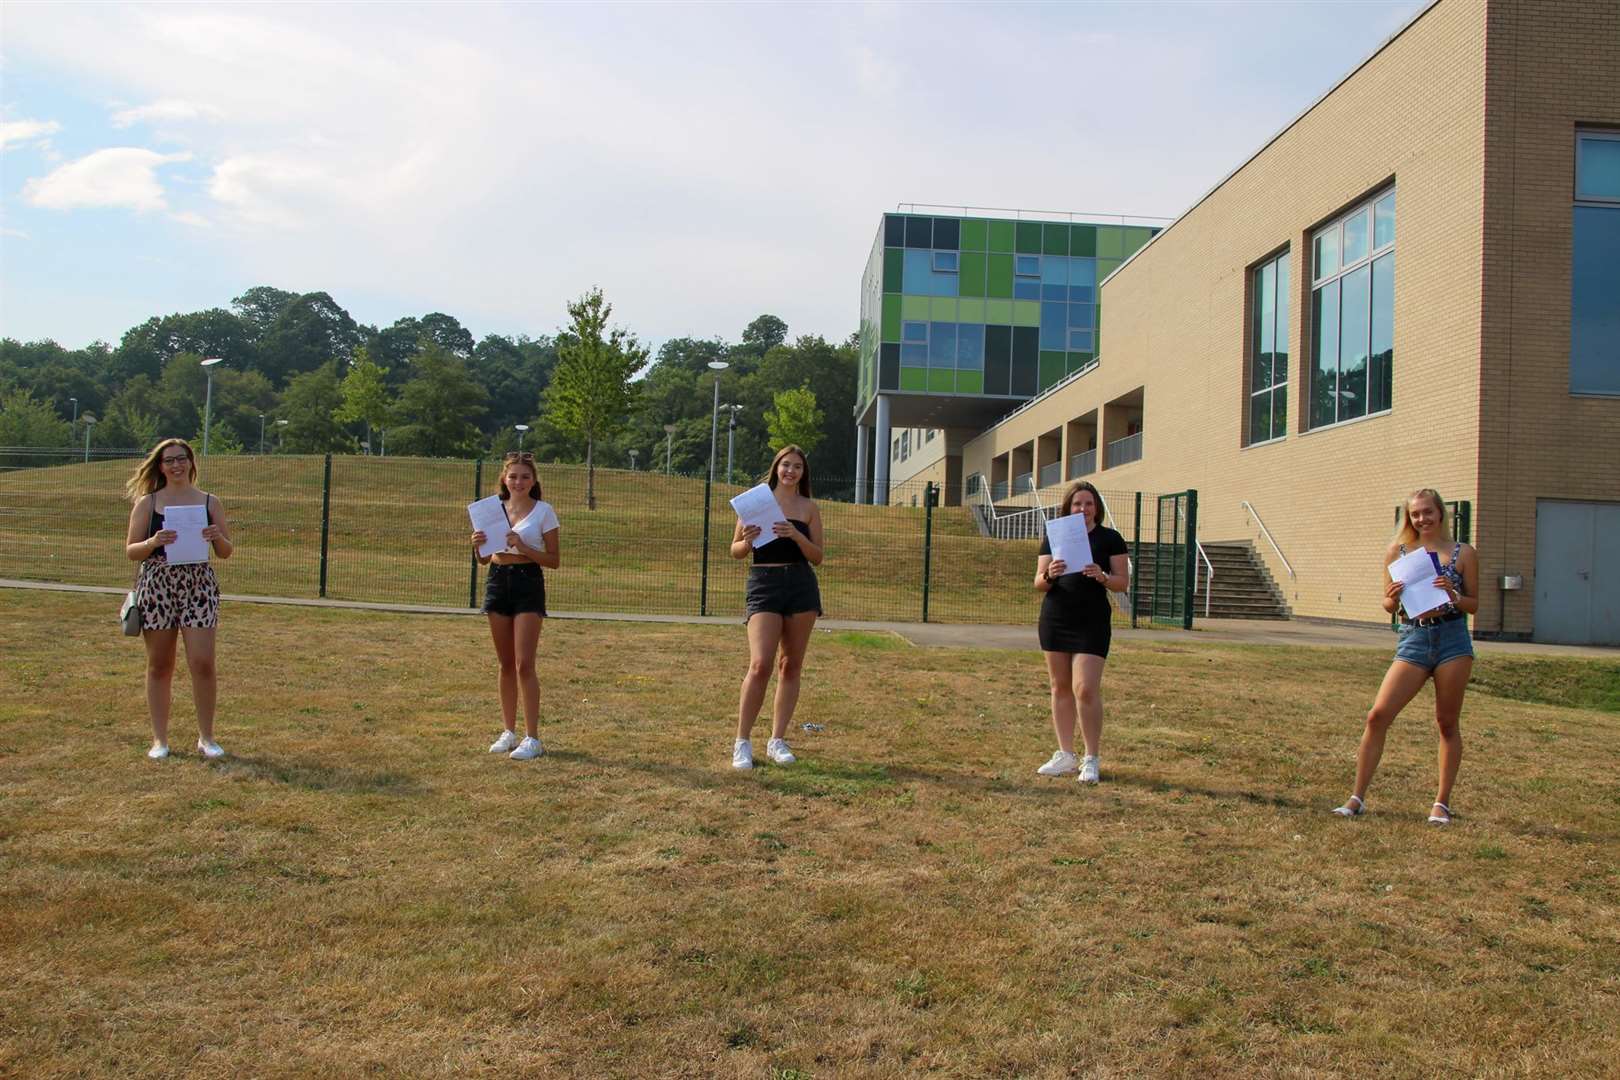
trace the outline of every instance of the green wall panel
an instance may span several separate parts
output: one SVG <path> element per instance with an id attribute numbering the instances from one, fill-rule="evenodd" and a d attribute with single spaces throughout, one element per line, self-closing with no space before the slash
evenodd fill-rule
<path id="1" fill-rule="evenodd" d="M 1049 255 L 1068 256 L 1070 252 L 1069 226 L 1062 224 L 1046 224 L 1043 228 L 1043 253 Z"/>
<path id="2" fill-rule="evenodd" d="M 1106 226 L 1098 228 L 1097 247 L 1097 257 L 1104 258 L 1122 259 L 1124 255 L 1124 241 L 1122 227 Z"/>
<path id="3" fill-rule="evenodd" d="M 987 262 L 984 253 L 964 250 L 959 257 L 959 289 L 962 296 L 975 297 L 985 295 Z"/>
<path id="4" fill-rule="evenodd" d="M 905 391 L 927 391 L 927 369 L 919 368 L 901 368 L 900 373 L 900 390 Z"/>
<path id="5" fill-rule="evenodd" d="M 957 388 L 956 381 L 956 372 L 952 370 L 944 370 L 928 369 L 928 389 L 932 392 L 955 393 Z"/>
<path id="6" fill-rule="evenodd" d="M 992 220 L 988 222 L 989 234 L 989 250 L 993 252 L 1002 252 L 1009 253 L 1013 252 L 1015 244 L 1015 231 L 1014 222 L 1001 220 Z"/>
<path id="7" fill-rule="evenodd" d="M 1070 374 L 1091 364 L 1093 359 L 1092 354 L 1083 352 L 1069 352 L 1067 356 L 1067 369 Z"/>
<path id="8" fill-rule="evenodd" d="M 1012 298 L 1014 290 L 1014 259 L 1012 254 L 990 254 L 988 264 L 988 273 L 986 295 L 993 297 Z"/>
<path id="9" fill-rule="evenodd" d="M 1071 256 L 1092 257 L 1096 255 L 1097 229 L 1094 225 L 1072 225 L 1071 230 Z"/>
<path id="10" fill-rule="evenodd" d="M 935 297 L 931 299 L 929 318 L 933 321 L 944 322 L 956 322 L 957 299 L 949 297 Z"/>
<path id="11" fill-rule="evenodd" d="M 1127 256 L 1140 249 L 1152 236 L 1152 230 L 1146 227 L 1128 227 L 1123 230 L 1123 254 Z"/>
<path id="12" fill-rule="evenodd" d="M 884 294 L 882 305 L 882 342 L 892 343 L 901 341 L 902 297 L 896 294 Z"/>
<path id="13" fill-rule="evenodd" d="M 985 303 L 985 320 L 986 324 L 1003 325 L 1011 325 L 1013 321 L 1013 301 L 1009 299 L 988 299 Z"/>
<path id="14" fill-rule="evenodd" d="M 986 251 L 988 235 L 987 221 L 983 219 L 963 219 L 960 228 L 960 250 L 965 251 Z"/>
<path id="15" fill-rule="evenodd" d="M 912 295 L 907 295 L 902 298 L 902 318 L 907 321 L 928 321 L 931 297 Z"/>
<path id="16" fill-rule="evenodd" d="M 956 376 L 956 393 L 978 394 L 983 392 L 983 376 L 981 371 L 957 371 Z"/>
<path id="17" fill-rule="evenodd" d="M 958 321 L 964 323 L 985 323 L 985 310 L 986 300 L 974 297 L 963 297 L 958 304 Z"/>
<path id="18" fill-rule="evenodd" d="M 1017 253 L 1040 254 L 1042 247 L 1042 224 L 1038 222 L 1017 222 L 1016 227 L 1016 249 Z"/>
<path id="19" fill-rule="evenodd" d="M 1099 284 L 1110 274 L 1121 265 L 1122 260 L 1111 258 L 1102 258 L 1097 259 L 1096 277 Z"/>
<path id="20" fill-rule="evenodd" d="M 884 257 L 883 288 L 884 293 L 902 293 L 903 267 L 903 249 L 897 248 L 886 248 Z"/>
<path id="21" fill-rule="evenodd" d="M 1040 310 L 1041 306 L 1039 301 L 1025 301 L 1019 300 L 1013 302 L 1013 326 L 1040 326 Z"/>
<path id="22" fill-rule="evenodd" d="M 1041 351 L 1039 361 L 1039 388 L 1043 390 L 1064 378 L 1067 373 L 1066 353 L 1055 351 Z"/>

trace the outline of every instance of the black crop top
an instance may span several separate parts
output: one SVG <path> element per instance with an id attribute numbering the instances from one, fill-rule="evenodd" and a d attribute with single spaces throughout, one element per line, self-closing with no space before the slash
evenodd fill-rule
<path id="1" fill-rule="evenodd" d="M 778 537 L 752 550 L 755 564 L 808 562 L 807 557 L 797 543 L 787 537 Z M 810 526 L 805 522 L 794 519 L 789 519 L 796 529 L 807 538 L 811 538 Z"/>

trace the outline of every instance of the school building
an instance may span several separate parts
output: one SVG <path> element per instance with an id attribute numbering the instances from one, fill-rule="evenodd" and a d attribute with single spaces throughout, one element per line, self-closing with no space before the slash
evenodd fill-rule
<path id="1" fill-rule="evenodd" d="M 1425 485 L 1468 507 L 1481 569 L 1476 635 L 1620 645 L 1620 4 L 1613 0 L 1437 0 L 1166 228 L 1120 231 L 1121 265 L 1096 275 L 1091 326 L 1074 327 L 1085 294 L 1066 291 L 1059 337 L 1056 258 L 1075 290 L 1076 222 L 989 221 L 983 234 L 1012 231 L 1013 285 L 1038 282 L 1039 304 L 1011 320 L 1007 385 L 990 359 L 991 329 L 962 329 L 967 282 L 959 282 L 954 319 L 913 299 L 911 265 L 942 293 L 969 263 L 964 213 L 954 263 L 935 247 L 909 247 L 915 220 L 940 234 L 942 215 L 885 215 L 864 279 L 858 470 L 878 502 L 902 482 L 935 478 L 952 502 L 985 490 L 996 504 L 1054 504 L 1067 483 L 1085 476 L 1105 490 L 1199 491 L 1199 538 L 1250 542 L 1297 616 L 1381 622 L 1382 557 L 1405 494 Z M 951 387 L 934 372 L 948 370 L 935 334 L 953 338 Z M 982 365 L 985 382 L 963 381 L 963 356 Z"/>

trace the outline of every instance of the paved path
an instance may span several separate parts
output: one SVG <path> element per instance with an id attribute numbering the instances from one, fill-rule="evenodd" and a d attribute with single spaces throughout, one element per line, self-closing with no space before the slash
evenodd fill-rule
<path id="1" fill-rule="evenodd" d="M 1371 648 L 1393 652 L 1393 637 L 1387 625 L 1355 624 L 1300 619 L 1286 620 L 1199 619 L 1193 631 L 1157 628 L 1115 629 L 1115 640 L 1190 643 L 1223 643 L 1344 648 Z M 917 646 L 1039 651 L 1034 623 L 1025 626 L 952 624 L 824 619 L 817 622 L 821 629 L 895 633 Z M 233 602 L 455 616 L 476 616 L 479 611 L 465 607 L 224 594 L 223 599 Z M 1620 648 L 1572 646 L 1511 642 L 1475 641 L 1476 651 L 1484 653 L 1596 658 L 1620 661 Z M 599 612 L 552 612 L 551 619 L 740 626 L 742 621 L 735 616 L 665 615 Z M 0 579 L 0 588 L 121 595 L 125 588 Z"/>

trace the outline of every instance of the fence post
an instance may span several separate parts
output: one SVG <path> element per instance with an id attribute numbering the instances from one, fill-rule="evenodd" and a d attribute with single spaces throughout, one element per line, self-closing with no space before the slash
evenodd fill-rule
<path id="1" fill-rule="evenodd" d="M 1135 494 L 1135 528 L 1131 568 L 1130 601 L 1130 624 L 1133 629 L 1137 628 L 1139 596 L 1138 590 L 1140 578 L 1139 574 L 1142 524 L 1142 493 L 1138 490 Z"/>
<path id="2" fill-rule="evenodd" d="M 928 623 L 931 573 L 931 542 L 933 509 L 936 504 L 938 490 L 931 480 L 926 483 L 924 495 L 925 515 L 925 528 L 923 554 L 922 600 L 922 623 Z"/>
<path id="3" fill-rule="evenodd" d="M 327 593 L 329 540 L 331 478 L 332 474 L 332 454 L 326 453 L 324 461 L 321 523 L 321 531 L 318 596 L 325 599 Z"/>
<path id="4" fill-rule="evenodd" d="M 1197 543 L 1197 489 L 1188 489 L 1186 496 L 1187 500 L 1186 547 L 1186 571 L 1184 585 L 1184 597 L 1183 628 L 1189 630 L 1193 627 L 1195 592 L 1199 557 Z"/>
<path id="5" fill-rule="evenodd" d="M 470 558 L 469 608 L 475 608 L 479 606 L 477 600 L 478 564 L 477 552 L 475 548 Z M 482 456 L 475 460 L 475 482 L 473 494 L 473 501 L 477 501 L 481 496 L 481 490 Z"/>
<path id="6" fill-rule="evenodd" d="M 709 474 L 705 481 L 703 515 L 700 602 L 700 616 L 707 616 L 707 589 L 709 564 L 710 506 L 712 486 L 712 463 Z"/>

